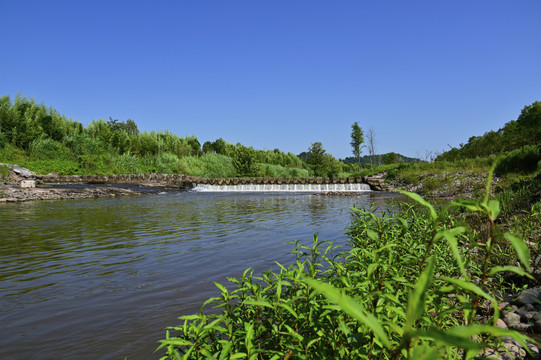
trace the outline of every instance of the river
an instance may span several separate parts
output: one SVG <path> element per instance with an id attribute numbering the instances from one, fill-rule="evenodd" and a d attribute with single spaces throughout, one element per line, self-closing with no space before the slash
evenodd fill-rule
<path id="1" fill-rule="evenodd" d="M 287 265 L 294 258 L 289 253 L 294 246 L 284 243 L 297 240 L 310 245 L 315 233 L 319 233 L 319 238 L 347 245 L 345 231 L 351 220 L 347 206 L 367 207 L 371 202 L 384 209 L 396 195 L 372 192 L 353 197 L 329 197 L 298 193 L 238 193 L 183 192 L 109 199 L 69 200 L 0 204 L 0 359 L 158 359 L 162 353 L 153 353 L 164 336 L 166 327 L 179 324 L 178 316 L 198 311 L 203 300 L 219 293 L 212 281 L 227 284 L 226 276 L 239 276 L 249 266 L 257 272 L 268 270 L 277 261 Z"/>

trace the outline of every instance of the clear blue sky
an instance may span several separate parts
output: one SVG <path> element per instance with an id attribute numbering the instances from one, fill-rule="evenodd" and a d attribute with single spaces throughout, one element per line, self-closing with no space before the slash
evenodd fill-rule
<path id="1" fill-rule="evenodd" d="M 51 1 L 0 0 L 0 95 L 31 97 L 84 124 L 99 118 L 133 119 L 141 130 L 168 130 L 180 136 L 196 135 L 201 143 L 221 137 L 227 141 L 263 149 L 278 148 L 298 154 L 317 140 L 337 158 L 351 156 L 350 139 L 351 126 L 356 120 L 366 132 L 371 126 L 376 132 L 376 149 L 379 154 L 394 151 L 408 156 L 423 157 L 427 151 L 441 151 L 492 129 L 497 129 L 518 116 L 523 106 L 541 99 L 541 0 L 374 1 L 346 0 L 243 1 L 239 0 L 131 1 Z"/>

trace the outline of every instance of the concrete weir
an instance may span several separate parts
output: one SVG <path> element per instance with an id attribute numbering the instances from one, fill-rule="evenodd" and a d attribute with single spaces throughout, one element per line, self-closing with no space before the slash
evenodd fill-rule
<path id="1" fill-rule="evenodd" d="M 268 177 L 234 178 L 204 178 L 175 174 L 144 173 L 140 174 L 94 175 L 58 175 L 52 174 L 40 177 L 41 182 L 48 183 L 78 183 L 101 184 L 124 184 L 150 186 L 162 186 L 176 188 L 180 190 L 221 191 L 304 191 L 310 192 L 325 191 L 349 192 L 375 190 L 381 190 L 381 187 L 365 178 L 357 177 L 332 177 L 286 178 L 282 177 L 272 178 Z"/>

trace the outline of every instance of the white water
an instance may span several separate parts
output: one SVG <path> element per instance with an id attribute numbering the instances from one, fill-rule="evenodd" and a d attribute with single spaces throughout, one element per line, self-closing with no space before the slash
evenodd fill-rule
<path id="1" fill-rule="evenodd" d="M 356 183 L 358 184 L 277 184 L 249 184 L 227 185 L 198 184 L 192 189 L 195 191 L 228 192 L 310 192 L 326 192 L 330 191 L 335 192 L 357 192 L 370 191 L 369 185 Z"/>

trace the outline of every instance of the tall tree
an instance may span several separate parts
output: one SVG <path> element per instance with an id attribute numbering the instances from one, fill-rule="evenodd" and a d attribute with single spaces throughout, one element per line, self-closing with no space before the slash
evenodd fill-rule
<path id="1" fill-rule="evenodd" d="M 336 176 L 341 170 L 340 164 L 331 154 L 327 153 L 323 147 L 321 142 L 315 142 L 311 144 L 311 145 L 307 154 L 306 162 L 313 171 L 315 176 Z"/>
<path id="2" fill-rule="evenodd" d="M 256 151 L 251 147 L 246 147 L 241 145 L 235 147 L 233 153 L 232 162 L 237 172 L 237 175 L 243 177 L 257 176 L 259 172 L 259 165 L 257 162 L 257 158 Z"/>
<path id="3" fill-rule="evenodd" d="M 370 128 L 367 135 L 367 141 L 371 167 L 374 165 L 375 149 L 375 132 L 373 128 Z"/>
<path id="4" fill-rule="evenodd" d="M 311 144 L 311 145 L 308 151 L 307 158 L 306 162 L 314 172 L 316 176 L 322 176 L 325 171 L 325 166 L 326 160 L 325 156 L 326 152 L 323 147 L 321 142 L 315 142 Z"/>
<path id="5" fill-rule="evenodd" d="M 362 151 L 364 141 L 364 136 L 362 128 L 359 126 L 358 122 L 356 122 L 352 125 L 351 140 L 350 145 L 352 146 L 352 150 L 353 154 L 357 159 L 357 167 L 359 171 L 360 169 L 360 155 Z"/>

